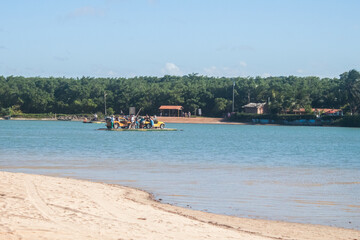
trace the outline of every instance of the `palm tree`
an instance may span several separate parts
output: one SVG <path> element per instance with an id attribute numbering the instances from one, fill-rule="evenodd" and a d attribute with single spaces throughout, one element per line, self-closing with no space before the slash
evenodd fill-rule
<path id="1" fill-rule="evenodd" d="M 360 108 L 360 74 L 359 72 L 355 70 L 351 70 L 340 75 L 341 85 L 341 89 L 345 94 L 351 110 L 351 114 L 353 114 L 357 112 Z"/>

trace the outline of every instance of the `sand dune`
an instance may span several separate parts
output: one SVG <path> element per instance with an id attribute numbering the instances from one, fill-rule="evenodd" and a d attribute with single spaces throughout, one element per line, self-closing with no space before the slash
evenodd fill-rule
<path id="1" fill-rule="evenodd" d="M 114 239 L 118 240 L 137 239 L 257 239 L 349 239 L 360 239 L 360 231 L 322 226 L 247 219 L 219 215 L 200 212 L 160 203 L 151 199 L 151 195 L 142 191 L 125 187 L 100 183 L 96 183 L 80 180 L 16 173 L 0 172 L 0 240 L 25 239 L 33 240 L 44 239 Z"/>

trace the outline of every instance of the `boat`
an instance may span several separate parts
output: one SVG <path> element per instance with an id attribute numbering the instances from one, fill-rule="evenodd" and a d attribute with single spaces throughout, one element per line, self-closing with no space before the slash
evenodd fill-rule
<path id="1" fill-rule="evenodd" d="M 98 123 L 96 124 L 102 123 L 106 123 L 103 121 L 96 120 L 98 119 L 96 118 L 89 120 L 86 118 L 84 118 L 83 123 Z"/>
<path id="2" fill-rule="evenodd" d="M 106 122 L 100 121 L 85 121 L 84 119 L 83 123 L 90 123 L 101 124 Z"/>

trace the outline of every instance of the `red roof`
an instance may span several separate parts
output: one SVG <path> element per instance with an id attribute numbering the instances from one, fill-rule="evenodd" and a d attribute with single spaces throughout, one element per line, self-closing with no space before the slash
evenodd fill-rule
<path id="1" fill-rule="evenodd" d="M 313 113 L 314 112 L 317 112 L 327 114 L 332 114 L 343 111 L 340 109 L 335 109 L 319 108 L 312 108 Z M 300 108 L 298 109 L 294 109 L 293 112 L 296 113 L 304 113 L 306 112 L 305 108 Z M 290 110 L 287 110 L 287 112 L 290 112 Z"/>
<path id="2" fill-rule="evenodd" d="M 330 109 L 322 108 L 318 108 L 316 109 L 311 109 L 315 112 L 322 112 L 326 114 L 331 114 L 336 113 L 342 111 L 341 109 Z"/>
<path id="3" fill-rule="evenodd" d="M 163 105 L 158 108 L 161 110 L 181 110 L 184 108 L 181 106 L 167 105 Z"/>

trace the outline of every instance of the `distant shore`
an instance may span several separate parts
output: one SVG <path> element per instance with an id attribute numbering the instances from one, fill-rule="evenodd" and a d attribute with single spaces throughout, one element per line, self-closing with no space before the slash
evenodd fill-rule
<path id="1" fill-rule="evenodd" d="M 192 117 L 188 118 L 184 117 L 157 117 L 158 120 L 167 123 L 188 123 L 197 124 L 195 123 L 204 124 L 221 124 L 242 125 L 246 125 L 247 123 L 225 121 L 224 118 L 220 118 L 202 117 Z M 52 121 L 56 121 L 59 119 L 51 118 L 29 118 L 13 117 L 15 118 L 11 118 L 11 120 L 27 120 Z M 81 121 L 85 120 L 82 118 L 81 118 L 74 120 L 70 120 L 73 121 Z M 0 120 L 4 120 L 4 118 L 0 118 Z"/>
<path id="2" fill-rule="evenodd" d="M 157 117 L 158 120 L 167 123 L 189 123 L 194 124 L 198 123 L 199 124 L 222 124 L 241 125 L 246 125 L 246 123 L 226 121 L 226 119 L 222 118 L 200 117 L 189 117 L 191 118 L 185 117 Z"/>
<path id="3" fill-rule="evenodd" d="M 80 240 L 91 239 L 219 239 L 251 239 L 255 240 L 286 239 L 304 240 L 309 239 L 326 240 L 359 239 L 360 231 L 326 226 L 240 218 L 191 210 L 161 203 L 154 200 L 151 195 L 143 191 L 118 185 L 114 185 L 71 179 L 19 173 L 0 172 L 0 200 L 1 210 L 0 227 L 0 239 L 25 239 L 29 240 L 42 239 L 76 239 Z"/>
<path id="4" fill-rule="evenodd" d="M 258 121 L 256 122 L 243 122 L 229 121 L 228 119 L 224 118 L 201 117 L 157 117 L 158 120 L 167 123 L 177 123 L 200 124 L 209 124 L 232 125 L 256 125 L 279 126 L 307 126 L 330 127 L 345 127 L 341 126 L 335 125 L 337 126 L 327 124 L 325 125 L 321 125 L 302 123 L 291 123 L 287 124 L 275 123 L 270 123 Z M 18 117 L 14 117 L 10 120 L 20 120 L 43 121 L 55 121 L 59 120 L 66 121 L 70 121 L 65 119 L 47 118 L 30 118 Z M 84 117 L 80 117 L 76 119 L 71 119 L 71 121 L 75 121 L 80 122 L 84 120 Z M 359 123 L 355 126 L 350 125 L 349 127 L 358 127 Z M 0 118 L 0 120 L 5 120 L 5 118 Z"/>

